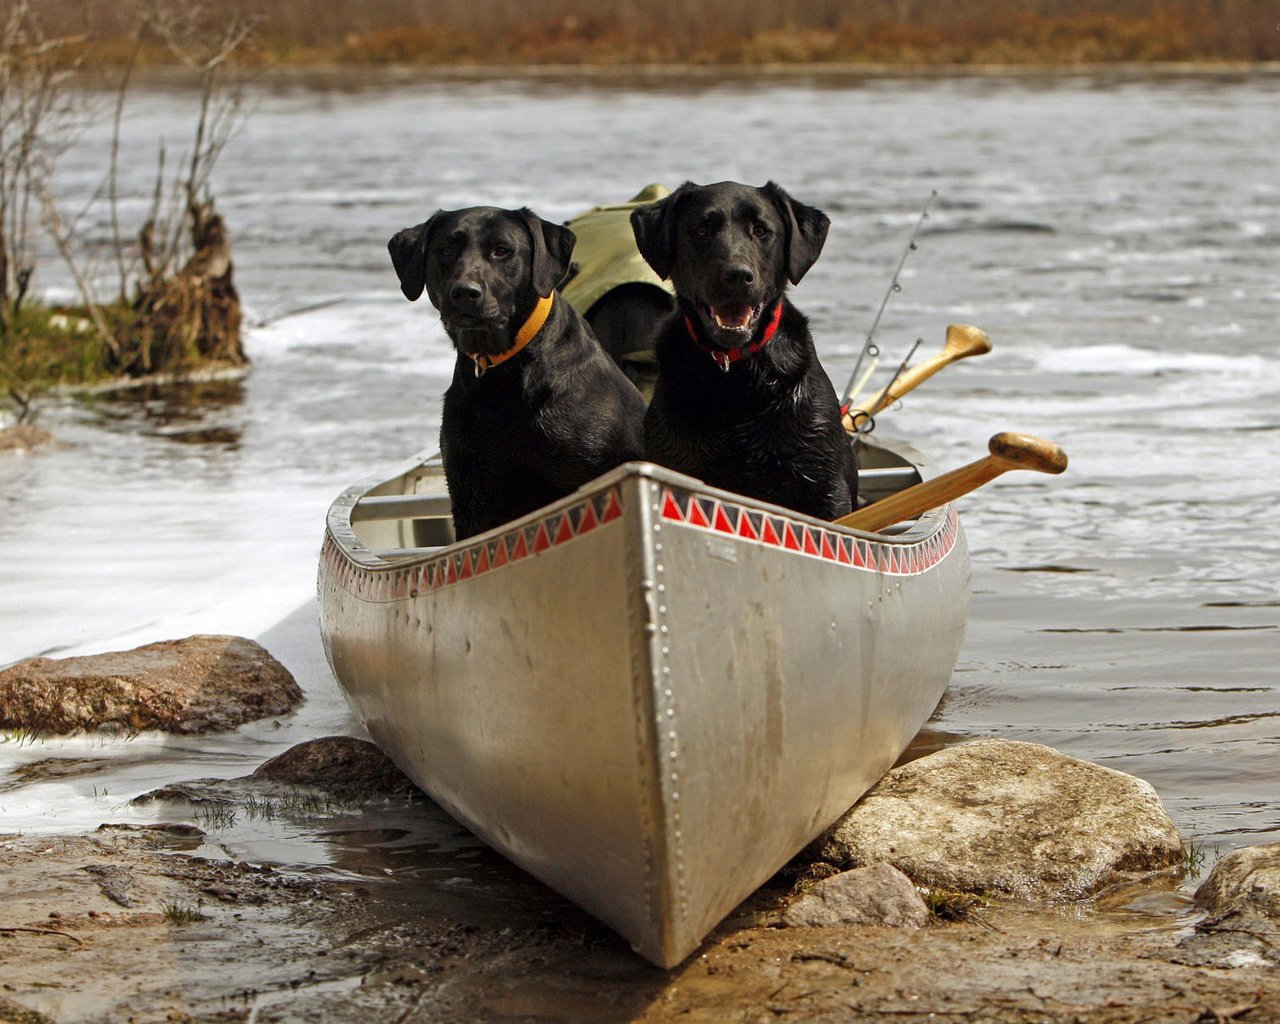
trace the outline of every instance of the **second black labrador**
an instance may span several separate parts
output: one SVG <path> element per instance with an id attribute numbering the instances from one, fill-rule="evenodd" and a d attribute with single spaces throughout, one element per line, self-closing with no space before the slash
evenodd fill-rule
<path id="1" fill-rule="evenodd" d="M 458 353 L 452 382 L 444 397 L 441 446 L 457 538 L 461 539 L 490 529 L 566 495 L 616 465 L 642 457 L 643 398 L 601 347 L 584 320 L 554 290 L 568 269 L 575 239 L 571 230 L 543 220 L 530 211 L 479 207 L 436 213 L 424 223 L 397 232 L 388 245 L 404 294 L 412 301 L 426 291 Z"/>
<path id="2" fill-rule="evenodd" d="M 725 182 L 704 186 L 687 183 L 662 200 L 634 210 L 631 219 L 639 251 L 658 274 L 675 286 L 678 308 L 659 329 L 656 341 L 658 377 L 644 423 L 646 458 L 715 485 L 829 520 L 844 515 L 856 504 L 857 471 L 835 390 L 819 363 L 806 319 L 785 296 L 787 285 L 798 283 L 819 257 L 830 223 L 821 211 L 797 202 L 772 181 L 761 188 Z"/>

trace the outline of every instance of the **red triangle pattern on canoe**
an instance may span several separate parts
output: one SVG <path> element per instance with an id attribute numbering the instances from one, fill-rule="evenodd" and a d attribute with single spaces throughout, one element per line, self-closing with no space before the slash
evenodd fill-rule
<path id="1" fill-rule="evenodd" d="M 803 550 L 805 554 L 816 556 L 822 555 L 815 539 L 815 532 L 812 527 L 804 526 L 804 537 Z"/>
<path id="2" fill-rule="evenodd" d="M 696 495 L 664 486 L 657 510 L 663 520 L 680 526 L 727 535 L 739 542 L 772 547 L 857 570 L 896 575 L 919 575 L 931 570 L 954 549 L 959 533 L 957 516 L 952 506 L 941 529 L 929 538 L 914 544 L 863 540 L 844 532 L 757 511 L 751 517 L 746 507 L 710 499 L 699 501 Z M 456 584 L 567 543 L 623 516 L 621 494 L 614 489 L 491 541 L 416 566 L 391 570 L 367 570 L 349 561 L 331 537 L 326 537 L 322 554 L 338 585 L 368 601 L 402 600 Z"/>
<path id="3" fill-rule="evenodd" d="M 758 512 L 751 518 L 746 507 L 705 499 L 671 488 L 664 488 L 662 498 L 663 518 L 695 528 L 733 535 L 739 540 L 778 548 L 852 568 L 894 575 L 919 575 L 929 571 L 950 552 L 956 540 L 958 521 L 952 508 L 941 530 L 929 538 L 916 543 L 880 543 L 858 539 L 840 531 Z M 703 507 L 711 509 L 710 519 Z"/>

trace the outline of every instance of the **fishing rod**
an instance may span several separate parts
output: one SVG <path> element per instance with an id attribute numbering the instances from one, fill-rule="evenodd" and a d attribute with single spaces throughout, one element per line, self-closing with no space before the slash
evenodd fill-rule
<path id="1" fill-rule="evenodd" d="M 852 430 L 855 423 L 859 432 L 868 432 L 872 427 L 875 414 L 893 403 L 954 361 L 991 352 L 992 344 L 987 334 L 979 328 L 965 324 L 951 324 L 946 331 L 946 342 L 941 352 L 908 369 L 909 362 L 921 342 L 919 338 L 889 384 L 866 400 L 859 397 L 856 401 L 856 406 L 844 415 L 846 429 Z"/>
<path id="2" fill-rule="evenodd" d="M 923 342 L 921 338 L 917 339 L 897 368 L 888 384 L 878 392 L 870 402 L 859 401 L 855 409 L 853 403 L 863 387 L 860 382 L 854 397 L 847 399 L 847 404 L 843 406 L 842 422 L 849 433 L 868 434 L 875 430 L 875 414 L 896 399 L 896 394 L 886 401 L 902 378 L 913 356 Z M 868 372 L 863 374 L 863 383 L 879 363 L 878 356 L 873 359 Z"/>
<path id="3" fill-rule="evenodd" d="M 888 287 L 866 337 L 864 344 L 856 362 L 848 384 L 843 393 L 841 401 L 842 408 L 848 408 L 865 383 L 865 376 L 860 376 L 863 363 L 868 356 L 878 360 L 880 351 L 874 340 L 875 335 L 890 298 L 894 293 L 902 290 L 900 276 L 907 258 L 911 252 L 917 249 L 917 238 L 924 222 L 928 217 L 929 206 L 937 194 L 937 190 L 931 190 L 900 259 L 896 266 Z"/>
<path id="4" fill-rule="evenodd" d="M 882 400 L 892 395 L 894 387 L 899 381 L 919 347 L 923 343 L 923 339 L 918 337 L 895 371 L 887 386 L 881 391 L 865 410 L 870 417 L 881 407 L 890 403 Z"/>

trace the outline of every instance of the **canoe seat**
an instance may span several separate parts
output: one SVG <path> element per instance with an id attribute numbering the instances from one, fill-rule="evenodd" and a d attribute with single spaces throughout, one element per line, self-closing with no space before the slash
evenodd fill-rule
<path id="1" fill-rule="evenodd" d="M 421 554 L 423 550 L 451 544 L 455 539 L 452 520 L 450 498 L 444 490 L 415 494 L 366 495 L 357 500 L 350 510 L 350 521 L 363 543 L 385 560 L 393 560 Z"/>
<path id="2" fill-rule="evenodd" d="M 914 466 L 895 466 L 889 467 L 860 469 L 858 476 L 860 498 L 865 499 L 865 503 L 872 503 L 900 490 L 921 482 L 921 477 Z"/>
<path id="3" fill-rule="evenodd" d="M 356 502 L 351 512 L 351 522 L 400 519 L 443 518 L 451 516 L 451 503 L 447 492 L 406 495 L 366 495 Z"/>
<path id="4" fill-rule="evenodd" d="M 419 558 L 437 551 L 439 546 L 423 546 L 421 547 L 376 549 L 371 553 L 383 561 L 396 561 L 413 558 Z"/>

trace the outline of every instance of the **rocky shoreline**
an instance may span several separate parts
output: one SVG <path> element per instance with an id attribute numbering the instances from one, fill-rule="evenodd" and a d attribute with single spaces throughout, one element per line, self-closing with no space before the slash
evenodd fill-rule
<path id="1" fill-rule="evenodd" d="M 241 778 L 179 781 L 134 800 L 156 823 L 114 824 L 77 836 L 0 835 L 0 1023 L 362 1021 L 720 1021 L 889 1019 L 911 1021 L 1280 1021 L 1280 844 L 1240 849 L 1221 859 L 1189 903 L 1177 886 L 1190 856 L 1154 792 L 1140 780 L 1031 744 L 981 739 L 898 766 L 843 818 L 717 928 L 694 957 L 666 972 L 639 960 L 614 934 L 461 832 L 370 743 L 351 737 L 329 737 L 300 744 Z M 65 687 L 119 729 L 122 664 L 162 662 L 190 699 L 163 726 L 176 731 L 234 726 L 213 703 L 224 697 L 243 720 L 281 712 L 251 685 L 229 686 L 221 671 L 277 695 L 290 690 L 263 658 L 237 638 L 196 638 L 186 670 L 174 669 L 174 645 L 88 659 L 36 659 L 0 672 L 0 702 L 7 728 L 35 728 L 21 716 L 68 705 Z M 238 814 L 264 829 L 323 815 L 325 829 L 359 831 L 381 821 L 426 820 L 434 868 L 410 847 L 379 868 L 357 856 L 349 869 L 318 871 L 231 858 L 219 838 Z M 1182 903 L 1180 914 L 1146 914 L 1139 908 L 1157 897 Z M 96 679 L 112 700 L 86 696 L 85 679 Z M 210 644 L 242 657 L 209 658 Z"/>

